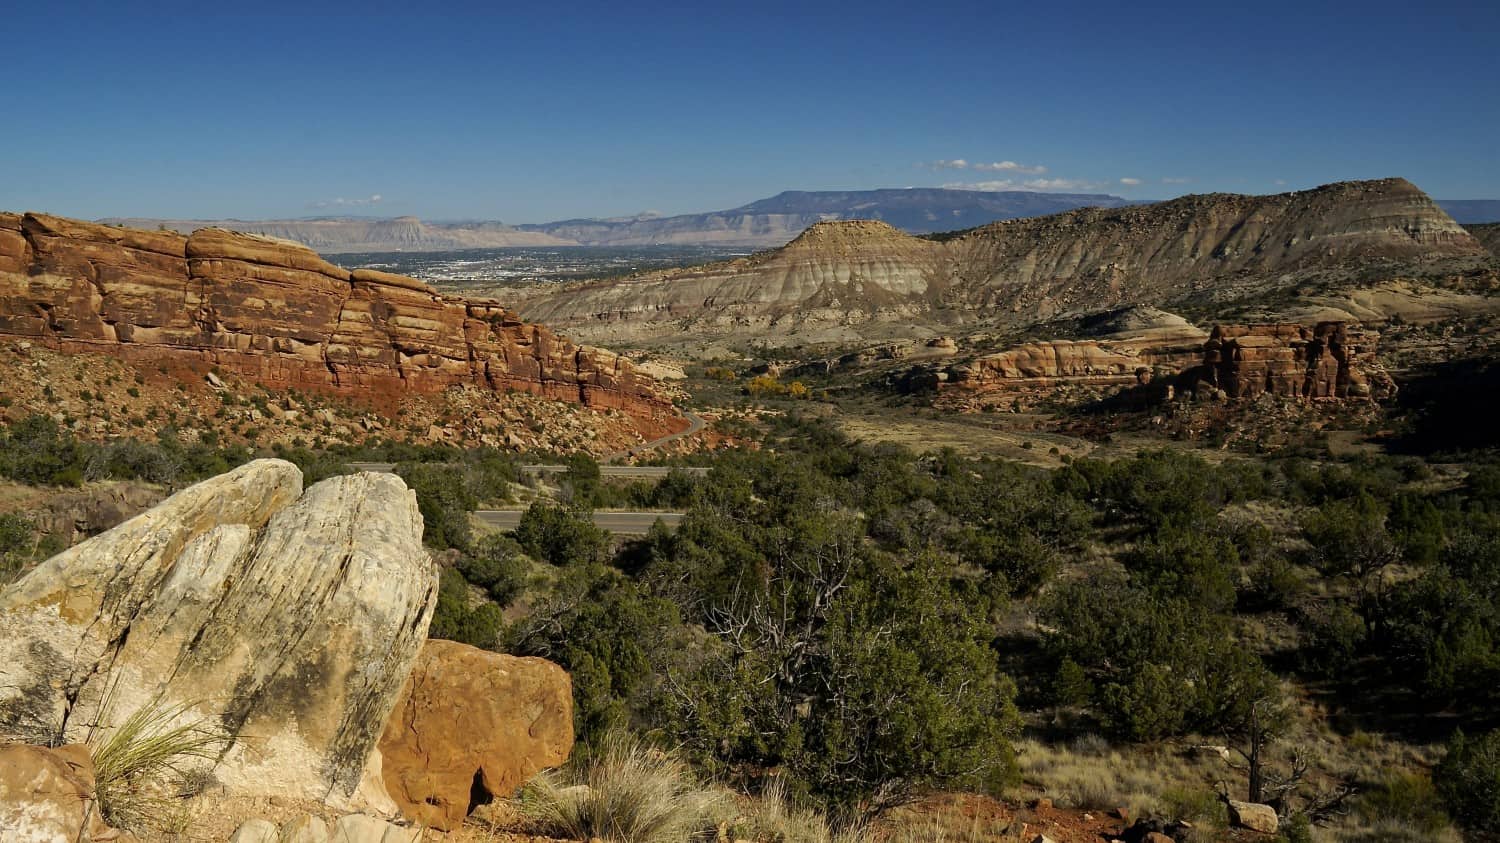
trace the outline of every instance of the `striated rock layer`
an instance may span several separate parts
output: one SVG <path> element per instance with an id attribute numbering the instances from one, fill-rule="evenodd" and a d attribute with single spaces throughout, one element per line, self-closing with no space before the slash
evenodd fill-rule
<path id="1" fill-rule="evenodd" d="M 1230 399 L 1254 398 L 1263 394 L 1310 399 L 1365 399 L 1385 397 L 1395 392 L 1394 384 L 1375 357 L 1377 334 L 1340 322 L 1324 322 L 1312 327 L 1282 324 L 1215 327 L 1204 347 L 1202 365 L 1184 373 L 1184 381 L 1196 390 L 1201 383 L 1224 391 Z"/>
<path id="2" fill-rule="evenodd" d="M 0 214 L 0 334 L 27 337 L 61 350 L 106 352 L 125 359 L 205 372 L 214 367 L 276 387 L 337 391 L 378 400 L 469 384 L 496 390 L 517 390 L 594 407 L 647 411 L 667 406 L 651 379 L 637 373 L 628 361 L 607 351 L 579 346 L 538 325 L 528 324 L 496 302 L 443 296 L 416 279 L 368 270 L 345 271 L 300 245 L 216 229 L 199 230 L 190 235 L 112 227 L 38 214 Z"/>
<path id="3" fill-rule="evenodd" d="M 1301 399 L 1378 399 L 1393 395 L 1396 387 L 1375 356 L 1377 333 L 1341 322 L 1324 322 L 1310 327 L 1296 324 L 1220 325 L 1207 335 L 1190 326 L 1120 339 L 1039 341 L 1028 343 L 943 369 L 927 368 L 907 374 L 904 384 L 907 389 L 938 391 L 940 404 L 969 409 L 1022 393 L 1044 393 L 1062 386 L 1116 389 L 1156 383 L 1160 399 L 1178 389 L 1220 391 L 1230 399 L 1252 399 L 1264 394 Z"/>
<path id="4" fill-rule="evenodd" d="M 0 735 L 41 743 L 89 740 L 151 707 L 189 722 L 205 723 L 232 741 L 211 765 L 214 778 L 236 795 L 278 795 L 388 811 L 395 808 L 383 786 L 377 742 L 424 641 L 436 599 L 437 574 L 421 543 L 422 521 L 414 496 L 395 475 L 363 474 L 330 478 L 303 491 L 300 470 L 281 460 L 258 460 L 180 492 L 143 514 L 48 560 L 0 593 Z"/>
<path id="5" fill-rule="evenodd" d="M 924 322 L 955 326 L 986 320 L 1019 324 L 1131 304 L 1161 304 L 1194 295 L 1245 296 L 1285 286 L 1291 276 L 1376 262 L 1489 257 L 1483 246 L 1411 183 L 1401 179 L 1332 184 L 1312 190 L 1268 196 L 1212 194 L 1124 208 L 1087 208 L 1045 217 L 1010 220 L 924 240 L 882 223 L 862 221 L 820 223 L 782 249 L 740 260 L 695 268 L 654 272 L 628 278 L 517 292 L 522 314 L 594 338 L 615 341 L 669 337 L 681 331 L 758 334 L 809 330 L 813 327 Z"/>

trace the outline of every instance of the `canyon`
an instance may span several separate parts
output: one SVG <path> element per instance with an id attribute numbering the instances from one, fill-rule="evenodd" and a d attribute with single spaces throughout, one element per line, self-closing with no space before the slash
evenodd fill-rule
<path id="1" fill-rule="evenodd" d="M 614 353 L 577 344 L 542 326 L 526 322 L 498 302 L 443 295 L 416 279 L 369 270 L 345 271 L 298 244 L 218 229 L 203 229 L 190 234 L 113 227 L 39 214 L 0 213 L 0 333 L 67 353 L 93 352 L 173 371 L 188 379 L 234 375 L 263 385 L 352 396 L 379 405 L 464 385 L 494 392 L 521 392 L 595 408 L 650 415 L 671 410 L 654 380 Z"/>
<path id="2" fill-rule="evenodd" d="M 752 338 L 764 342 L 845 342 L 1000 325 L 1025 325 L 1130 305 L 1223 304 L 1255 300 L 1306 281 L 1358 281 L 1367 273 L 1393 277 L 1416 267 L 1469 266 L 1495 259 L 1484 245 L 1409 181 L 1388 179 L 1330 184 L 1312 190 L 1265 196 L 1222 194 L 1191 196 L 1152 205 L 1080 209 L 1050 216 L 1003 221 L 949 234 L 916 237 L 879 221 L 819 222 L 781 249 L 707 266 L 649 272 L 622 279 L 507 290 L 521 314 L 599 343 L 671 342 L 689 335 Z"/>

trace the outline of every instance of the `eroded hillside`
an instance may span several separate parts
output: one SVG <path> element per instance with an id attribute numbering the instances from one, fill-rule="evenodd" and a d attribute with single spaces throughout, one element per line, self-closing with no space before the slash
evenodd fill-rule
<path id="1" fill-rule="evenodd" d="M 881 223 L 858 221 L 819 223 L 784 248 L 735 261 L 584 284 L 516 291 L 513 300 L 526 317 L 561 326 L 590 339 L 614 342 L 670 341 L 688 334 L 768 338 L 794 334 L 803 342 L 839 342 L 981 325 L 1020 325 L 1126 305 L 1243 301 L 1311 279 L 1365 283 L 1368 277 L 1395 278 L 1416 267 L 1429 272 L 1493 259 L 1485 247 L 1415 186 L 1402 179 L 1333 184 L 1307 191 L 1267 196 L 1213 194 L 1136 207 L 1078 210 L 1046 217 L 1005 221 L 948 235 L 918 238 Z"/>

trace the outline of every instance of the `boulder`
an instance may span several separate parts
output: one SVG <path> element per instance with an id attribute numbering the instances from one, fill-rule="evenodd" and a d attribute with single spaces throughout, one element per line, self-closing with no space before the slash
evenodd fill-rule
<path id="1" fill-rule="evenodd" d="M 1275 834 L 1279 826 L 1279 819 L 1275 809 L 1264 804 L 1226 800 L 1231 825 L 1267 834 Z"/>
<path id="2" fill-rule="evenodd" d="M 332 478 L 303 491 L 300 470 L 281 460 L 258 460 L 178 493 L 150 510 L 43 563 L 0 594 L 0 733 L 32 737 L 38 742 L 79 739 L 112 728 L 146 705 L 179 712 L 179 720 L 213 724 L 231 743 L 211 762 L 213 776 L 232 793 L 314 799 L 332 804 L 395 810 L 379 781 L 377 740 L 424 639 L 436 598 L 436 571 L 421 544 L 422 522 L 414 496 L 394 474 L 362 474 Z"/>
<path id="3" fill-rule="evenodd" d="M 421 830 L 417 828 L 406 828 L 394 825 L 376 817 L 360 814 L 349 814 L 336 821 L 330 836 L 330 843 L 417 843 L 421 837 Z"/>
<path id="4" fill-rule="evenodd" d="M 229 838 L 229 843 L 279 843 L 277 827 L 269 821 L 257 818 L 253 818 L 242 823 Z"/>
<path id="5" fill-rule="evenodd" d="M 93 841 L 123 843 L 134 838 L 109 827 L 103 820 L 95 796 L 94 768 L 87 747 L 75 744 L 53 749 L 39 746 L 17 745 L 0 747 L 0 840 L 30 843 L 89 843 Z"/>
<path id="6" fill-rule="evenodd" d="M 277 843 L 329 843 L 329 835 L 326 823 L 321 819 L 310 814 L 304 814 L 290 820 L 283 824 L 280 830 Z"/>
<path id="7" fill-rule="evenodd" d="M 445 830 L 455 830 L 476 805 L 493 797 L 508 797 L 537 772 L 564 763 L 573 745 L 571 682 L 565 670 L 547 660 L 498 654 L 452 641 L 429 640 L 422 650 L 380 741 L 384 779 L 389 792 L 407 818 L 416 823 Z"/>

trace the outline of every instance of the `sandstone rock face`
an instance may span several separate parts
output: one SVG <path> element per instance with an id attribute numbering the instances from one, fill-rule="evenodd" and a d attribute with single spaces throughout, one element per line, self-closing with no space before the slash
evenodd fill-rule
<path id="1" fill-rule="evenodd" d="M 452 641 L 432 640 L 425 644 L 380 742 L 385 785 L 406 817 L 417 824 L 447 830 L 457 829 L 474 806 L 475 795 L 508 798 L 536 772 L 562 764 L 571 752 L 573 741 L 571 681 L 565 671 L 547 660 L 497 654 Z"/>
<path id="2" fill-rule="evenodd" d="M 517 316 L 495 302 L 443 296 L 415 279 L 371 271 L 345 271 L 295 243 L 207 228 L 186 237 L 174 231 L 144 231 L 93 224 L 39 214 L 0 214 L 0 334 L 26 337 L 64 351 L 93 351 L 190 371 L 196 381 L 216 367 L 271 386 L 341 392 L 374 399 L 463 385 L 527 392 L 601 408 L 640 410 L 667 406 L 651 379 L 637 373 L 629 361 L 607 351 L 581 347 Z"/>
<path id="3" fill-rule="evenodd" d="M 1183 374 L 1191 389 L 1201 384 L 1224 391 L 1232 399 L 1254 398 L 1263 394 L 1300 398 L 1372 399 L 1393 395 L 1395 386 L 1373 355 L 1378 336 L 1371 332 L 1340 322 L 1324 322 L 1313 327 L 1285 325 L 1216 326 L 1204 348 L 1203 364 Z"/>
<path id="4" fill-rule="evenodd" d="M 1202 356 L 1203 332 L 1190 328 L 1178 336 L 1140 341 L 1074 341 L 1060 340 L 1031 343 L 977 358 L 970 364 L 953 368 L 946 385 L 952 388 L 977 392 L 1011 391 L 1051 387 L 1065 383 L 1095 386 L 1127 386 L 1151 381 L 1158 369 L 1175 372 Z"/>
<path id="5" fill-rule="evenodd" d="M 41 564 L 0 594 L 0 733 L 40 740 L 79 740 L 117 724 L 150 702 L 185 707 L 184 717 L 208 721 L 233 740 L 211 771 L 232 793 L 316 799 L 335 804 L 393 810 L 380 782 L 376 741 L 422 644 L 436 598 L 436 572 L 421 544 L 422 523 L 413 494 L 393 475 L 363 474 L 329 479 L 303 491 L 299 469 L 281 460 L 258 460 L 178 493 L 152 509 Z"/>
<path id="6" fill-rule="evenodd" d="M 1158 304 L 1191 294 L 1233 289 L 1243 296 L 1286 282 L 1282 276 L 1378 261 L 1489 257 L 1483 246 L 1408 181 L 1387 180 L 1333 184 L 1313 190 L 1271 196 L 1205 195 L 1125 208 L 1089 208 L 1043 217 L 1005 221 L 931 239 L 916 238 L 881 223 L 856 221 L 820 223 L 780 250 L 713 266 L 649 273 L 625 279 L 517 291 L 521 313 L 599 341 L 667 337 L 689 325 L 695 333 L 756 334 L 803 331 L 812 326 L 924 321 L 955 326 L 981 318 L 1020 323 L 1129 304 Z"/>

